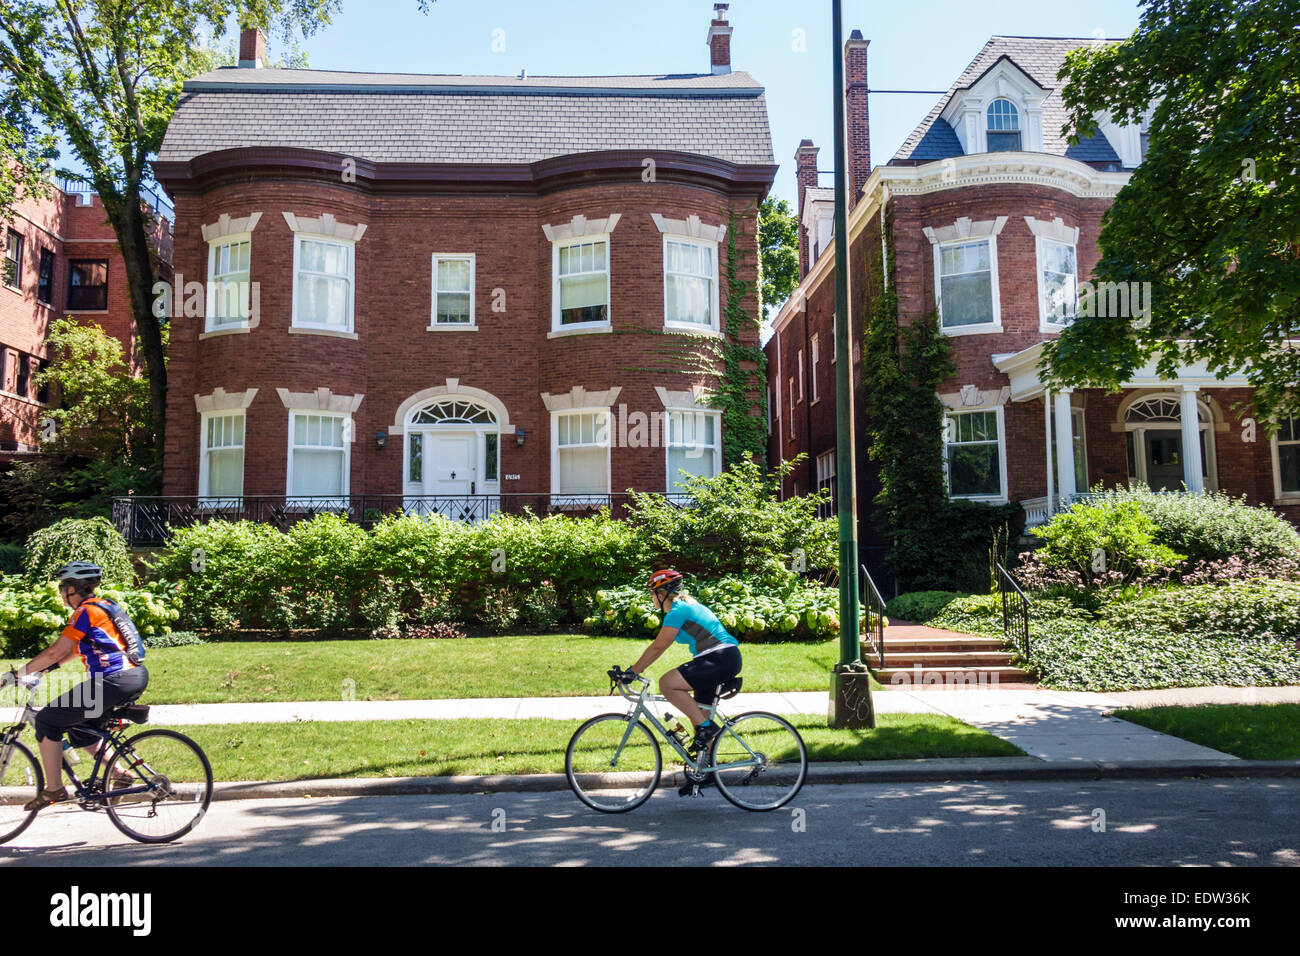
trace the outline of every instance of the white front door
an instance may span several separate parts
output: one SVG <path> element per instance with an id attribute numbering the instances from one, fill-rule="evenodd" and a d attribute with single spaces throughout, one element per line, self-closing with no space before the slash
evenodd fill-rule
<path id="1" fill-rule="evenodd" d="M 427 432 L 429 466 L 425 472 L 425 494 L 430 495 L 468 495 L 477 493 L 478 437 L 474 432 L 463 433 Z"/>

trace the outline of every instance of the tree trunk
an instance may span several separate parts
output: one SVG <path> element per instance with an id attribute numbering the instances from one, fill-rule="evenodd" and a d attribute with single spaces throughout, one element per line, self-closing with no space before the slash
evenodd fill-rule
<path id="1" fill-rule="evenodd" d="M 117 235 L 126 273 L 134 327 L 150 386 L 153 432 L 152 447 L 160 463 L 164 447 L 166 416 L 166 364 L 160 322 L 153 312 L 153 288 L 155 281 L 155 265 L 153 252 L 146 230 L 146 221 L 138 193 L 128 189 L 120 204 L 105 202 L 106 210 Z"/>

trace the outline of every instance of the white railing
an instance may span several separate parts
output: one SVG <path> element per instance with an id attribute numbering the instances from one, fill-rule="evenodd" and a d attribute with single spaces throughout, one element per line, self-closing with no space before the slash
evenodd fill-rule
<path id="1" fill-rule="evenodd" d="M 1052 496 L 1050 511 L 1048 505 L 1049 500 L 1047 496 L 1021 500 L 1020 505 L 1024 509 L 1026 517 L 1025 525 L 1026 529 L 1046 524 L 1057 513 L 1067 510 L 1074 504 L 1095 497 L 1092 493 L 1082 492 L 1062 497 L 1057 495 Z"/>

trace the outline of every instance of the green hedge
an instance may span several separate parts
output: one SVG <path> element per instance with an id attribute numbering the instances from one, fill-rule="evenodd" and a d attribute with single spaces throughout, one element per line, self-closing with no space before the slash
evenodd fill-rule
<path id="1" fill-rule="evenodd" d="M 31 534 L 25 543 L 24 575 L 30 584 L 38 584 L 52 579 L 59 568 L 72 561 L 89 561 L 103 568 L 105 583 L 134 585 L 136 578 L 125 540 L 106 518 L 97 517 L 86 519 L 65 519 Z"/>

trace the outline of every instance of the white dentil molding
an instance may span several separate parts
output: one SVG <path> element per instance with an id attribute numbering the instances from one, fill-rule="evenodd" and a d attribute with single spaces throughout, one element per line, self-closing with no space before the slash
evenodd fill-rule
<path id="1" fill-rule="evenodd" d="M 250 233 L 254 230 L 262 215 L 261 211 L 256 211 L 245 217 L 232 217 L 228 214 L 221 214 L 217 222 L 212 224 L 205 224 L 201 226 L 201 233 L 204 240 L 210 242 L 231 235 Z"/>
<path id="2" fill-rule="evenodd" d="M 569 392 L 553 395 L 546 392 L 540 393 L 543 402 L 548 411 L 555 412 L 581 408 L 604 407 L 612 407 L 622 389 L 620 385 L 603 391 L 589 391 L 582 386 L 574 386 Z"/>
<path id="3" fill-rule="evenodd" d="M 704 224 L 698 215 L 690 215 L 684 220 L 668 218 L 658 213 L 652 213 L 651 217 L 659 231 L 664 234 L 696 238 L 707 241 L 720 242 L 725 238 L 727 227 L 725 223 L 717 226 Z"/>
<path id="4" fill-rule="evenodd" d="M 1049 222 L 1038 220 L 1031 216 L 1025 216 L 1024 218 L 1031 232 L 1037 237 L 1048 239 L 1072 245 L 1078 244 L 1079 227 L 1066 227 L 1062 219 L 1058 216 Z"/>
<path id="5" fill-rule="evenodd" d="M 343 241 L 355 242 L 361 239 L 368 226 L 363 223 L 349 225 L 339 222 L 332 213 L 327 213 L 315 218 L 297 216 L 289 211 L 283 211 L 282 215 L 292 231 L 333 237 Z"/>
<path id="6" fill-rule="evenodd" d="M 243 391 L 227 392 L 223 387 L 216 387 L 211 394 L 207 395 L 194 394 L 194 399 L 197 411 L 202 413 L 248 409 L 258 392 L 258 388 L 253 388 Z"/>
<path id="7" fill-rule="evenodd" d="M 553 242 L 612 233 L 616 227 L 621 217 L 621 213 L 613 213 L 605 219 L 589 219 L 583 215 L 575 215 L 570 222 L 558 224 L 544 224 L 542 228 L 548 240 Z"/>
<path id="8" fill-rule="evenodd" d="M 285 388 L 277 388 L 276 392 L 285 408 L 296 410 L 316 410 L 339 413 L 354 413 L 361 403 L 364 395 L 336 395 L 328 388 L 322 387 L 310 392 L 294 393 Z"/>
<path id="9" fill-rule="evenodd" d="M 961 239 L 980 238 L 999 235 L 1008 220 L 1008 216 L 1000 216 L 993 220 L 974 221 L 968 217 L 960 217 L 950 226 L 936 228 L 924 226 L 922 230 L 932 245 Z"/>

